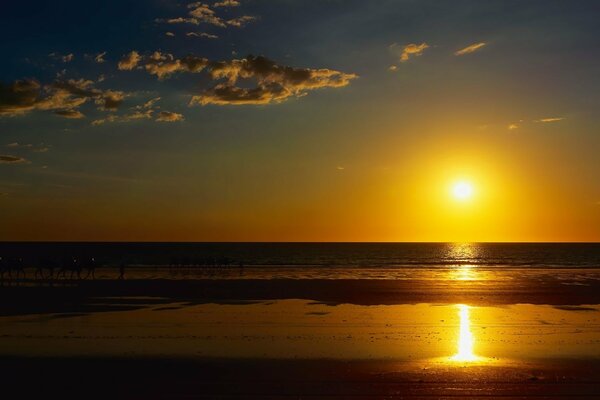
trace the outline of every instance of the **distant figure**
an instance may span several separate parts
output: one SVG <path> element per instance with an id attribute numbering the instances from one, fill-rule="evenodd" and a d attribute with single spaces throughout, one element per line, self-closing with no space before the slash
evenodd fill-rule
<path id="1" fill-rule="evenodd" d="M 119 267 L 119 275 L 118 279 L 122 280 L 125 279 L 125 270 L 126 266 L 125 263 L 121 263 Z"/>
<path id="2" fill-rule="evenodd" d="M 75 275 L 79 281 L 81 278 L 82 265 L 78 258 L 74 257 L 70 257 L 63 260 L 62 265 L 59 270 L 56 276 L 56 279 L 59 279 L 61 275 L 67 280 L 67 272 L 70 272 L 69 279 L 73 280 Z"/>
<path id="3" fill-rule="evenodd" d="M 9 278 L 12 279 L 12 273 L 15 272 L 16 274 L 16 279 L 18 279 L 20 274 L 22 274 L 24 279 L 25 277 L 26 279 L 26 273 L 24 267 L 23 259 L 22 258 L 14 257 L 16 258 L 9 259 L 8 262 L 8 268 Z"/>
<path id="4" fill-rule="evenodd" d="M 94 257 L 89 257 L 91 258 L 86 259 L 84 263 L 83 264 L 83 268 L 87 269 L 88 273 L 87 271 L 86 279 L 90 277 L 90 275 L 92 279 L 95 279 L 95 271 L 97 267 L 97 263 Z"/>

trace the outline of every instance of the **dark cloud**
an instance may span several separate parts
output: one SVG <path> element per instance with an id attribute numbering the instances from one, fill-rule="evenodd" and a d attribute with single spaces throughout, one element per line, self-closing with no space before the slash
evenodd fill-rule
<path id="1" fill-rule="evenodd" d="M 16 164 L 25 163 L 28 161 L 27 160 L 21 157 L 10 155 L 0 155 L 0 164 Z"/>
<path id="2" fill-rule="evenodd" d="M 55 114 L 62 117 L 70 119 L 80 119 L 85 117 L 84 114 L 77 110 L 73 110 L 71 109 L 69 110 L 60 110 L 54 111 Z"/>
<path id="3" fill-rule="evenodd" d="M 96 89 L 93 81 L 82 79 L 58 80 L 48 85 L 42 86 L 38 81 L 30 79 L 16 81 L 9 85 L 0 85 L 0 116 L 12 116 L 24 114 L 34 110 L 43 110 L 54 111 L 57 115 L 69 118 L 75 118 L 82 117 L 77 112 L 79 107 L 91 99 L 103 110 L 116 110 L 123 100 L 126 94 L 119 91 Z"/>
<path id="4" fill-rule="evenodd" d="M 31 79 L 26 79 L 22 80 L 18 80 L 9 85 L 7 85 L 0 83 L 0 116 L 5 115 L 19 115 L 30 111 L 34 109 L 39 98 L 41 86 L 38 81 Z"/>

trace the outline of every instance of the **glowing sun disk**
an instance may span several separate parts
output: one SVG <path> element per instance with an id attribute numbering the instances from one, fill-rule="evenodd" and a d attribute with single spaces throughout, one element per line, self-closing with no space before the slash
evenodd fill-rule
<path id="1" fill-rule="evenodd" d="M 453 187 L 452 191 L 455 198 L 460 200 L 464 200 L 468 199 L 472 196 L 473 192 L 473 190 L 472 186 L 469 182 L 461 181 L 462 182 L 457 182 Z"/>

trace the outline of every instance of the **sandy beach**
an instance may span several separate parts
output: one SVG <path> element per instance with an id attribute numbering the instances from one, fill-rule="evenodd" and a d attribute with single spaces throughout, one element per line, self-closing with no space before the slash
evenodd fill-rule
<path id="1" fill-rule="evenodd" d="M 564 279 L 541 274 L 505 279 L 501 274 L 489 279 L 409 279 L 405 280 L 315 279 L 114 279 L 5 282 L 0 291 L 0 369 L 7 386 L 31 395 L 58 391 L 67 396 L 127 398 L 439 398 L 519 398 L 526 395 L 541 398 L 594 397 L 600 395 L 600 286 L 593 272 Z M 469 340 L 466 357 L 460 356 L 466 335 Z"/>

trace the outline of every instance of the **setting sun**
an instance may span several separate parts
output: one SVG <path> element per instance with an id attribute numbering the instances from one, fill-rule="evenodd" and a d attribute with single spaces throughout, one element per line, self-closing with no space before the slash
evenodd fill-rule
<path id="1" fill-rule="evenodd" d="M 473 192 L 473 188 L 471 184 L 465 181 L 461 181 L 454 184 L 452 191 L 454 197 L 459 200 L 466 200 L 472 197 Z"/>

